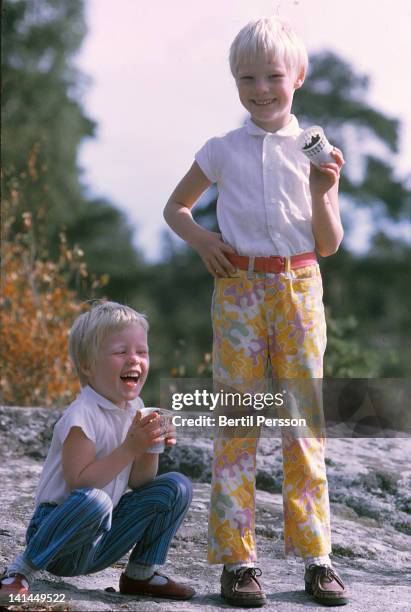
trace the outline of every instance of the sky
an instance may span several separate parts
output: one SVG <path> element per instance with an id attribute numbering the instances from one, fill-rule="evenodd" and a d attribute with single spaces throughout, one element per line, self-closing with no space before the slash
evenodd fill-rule
<path id="1" fill-rule="evenodd" d="M 87 113 L 98 124 L 96 138 L 86 140 L 80 149 L 79 160 L 89 195 L 105 197 L 126 213 L 135 231 L 134 242 L 146 259 L 152 261 L 160 258 L 161 237 L 166 227 L 161 212 L 175 186 L 191 165 L 195 153 L 209 137 L 240 127 L 245 115 L 237 96 L 234 82 L 229 70 L 227 58 L 229 46 L 240 28 L 253 18 L 275 14 L 288 19 L 305 42 L 309 54 L 321 50 L 332 50 L 354 66 L 357 72 L 367 74 L 371 80 L 369 102 L 378 109 L 402 121 L 400 153 L 395 163 L 402 177 L 411 170 L 411 85 L 409 77 L 409 65 L 411 57 L 411 2 L 407 0 L 286 0 L 206 0 L 85 0 L 88 33 L 75 64 L 91 79 L 82 101 Z M 362 250 L 373 222 L 364 210 L 358 218 L 357 231 L 350 237 L 351 247 Z M 345 203 L 346 213 L 350 214 L 349 203 Z"/>

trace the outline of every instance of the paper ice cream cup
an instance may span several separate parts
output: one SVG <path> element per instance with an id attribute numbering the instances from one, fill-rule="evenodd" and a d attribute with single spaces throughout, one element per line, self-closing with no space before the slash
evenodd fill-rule
<path id="1" fill-rule="evenodd" d="M 151 407 L 145 407 L 140 410 L 143 418 L 149 414 L 154 412 L 160 415 L 160 420 L 161 436 L 164 436 L 163 441 L 149 448 L 146 452 L 151 453 L 162 453 L 165 449 L 165 435 L 167 432 L 170 421 L 173 415 L 173 412 L 161 408 Z"/>
<path id="2" fill-rule="evenodd" d="M 326 163 L 335 162 L 334 158 L 331 155 L 331 151 L 333 150 L 333 146 L 328 141 L 321 126 L 312 126 L 302 132 L 297 139 L 297 146 L 308 158 L 313 164 L 318 165 L 322 163 Z"/>

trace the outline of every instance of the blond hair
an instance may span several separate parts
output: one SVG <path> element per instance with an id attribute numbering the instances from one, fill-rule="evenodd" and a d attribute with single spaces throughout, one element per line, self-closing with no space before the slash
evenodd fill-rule
<path id="1" fill-rule="evenodd" d="M 82 386 L 88 383 L 84 370 L 94 367 L 102 343 L 109 333 L 120 330 L 129 325 L 141 325 L 148 333 L 149 325 L 145 315 L 138 312 L 128 306 L 109 301 L 96 303 L 88 312 L 82 314 L 76 318 L 70 331 L 69 340 L 69 353 L 76 370 Z"/>
<path id="2" fill-rule="evenodd" d="M 251 21 L 242 28 L 235 38 L 230 48 L 229 59 L 231 72 L 236 79 L 240 62 L 252 63 L 261 56 L 269 60 L 273 59 L 283 61 L 287 69 L 305 77 L 308 65 L 308 58 L 304 43 L 295 33 L 289 23 L 277 17 L 264 17 Z"/>

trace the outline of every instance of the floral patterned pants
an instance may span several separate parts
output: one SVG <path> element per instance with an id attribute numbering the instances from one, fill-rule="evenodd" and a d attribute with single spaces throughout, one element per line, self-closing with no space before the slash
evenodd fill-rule
<path id="1" fill-rule="evenodd" d="M 294 407 L 290 409 L 290 400 L 285 400 L 289 412 L 295 410 L 314 424 L 322 423 L 321 383 L 323 358 L 326 342 L 326 330 L 322 294 L 322 282 L 319 268 L 317 264 L 279 274 L 249 273 L 239 270 L 234 277 L 216 279 L 212 308 L 214 340 L 213 349 L 213 375 L 215 388 L 227 388 L 249 394 L 269 390 L 268 386 L 280 378 L 282 387 L 286 386 L 294 399 Z M 210 509 L 208 559 L 210 563 L 236 563 L 256 560 L 255 525 L 254 527 L 256 450 L 259 432 L 256 426 L 251 434 L 227 435 L 221 428 L 217 433 L 214 444 L 213 474 Z M 304 436 L 292 427 L 282 427 L 283 469 L 284 541 L 286 554 L 295 554 L 302 557 L 326 555 L 331 552 L 328 490 L 324 458 L 325 438 L 317 427 Z M 303 393 L 295 393 L 295 388 L 302 383 L 306 384 Z"/>

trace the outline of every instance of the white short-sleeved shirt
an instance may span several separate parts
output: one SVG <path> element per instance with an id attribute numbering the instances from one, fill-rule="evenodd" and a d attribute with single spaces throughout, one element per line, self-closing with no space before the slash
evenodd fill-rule
<path id="1" fill-rule="evenodd" d="M 72 427 L 80 427 L 88 438 L 95 444 L 97 460 L 109 454 L 123 442 L 137 410 L 144 406 L 140 397 L 128 403 L 125 409 L 120 408 L 95 391 L 89 386 L 85 386 L 71 405 L 66 409 L 54 428 L 52 440 L 40 479 L 36 495 L 36 507 L 42 503 L 47 502 L 61 504 L 70 494 L 64 479 L 62 461 L 62 446 Z M 102 488 L 110 497 L 115 507 L 127 488 L 132 463 L 129 463 L 112 481 Z"/>
<path id="2" fill-rule="evenodd" d="M 240 255 L 257 256 L 287 256 L 315 250 L 315 242 L 312 230 L 312 210 L 309 186 L 309 161 L 297 147 L 296 140 L 301 131 L 296 117 L 292 115 L 289 124 L 275 133 L 267 132 L 248 119 L 243 127 L 229 132 L 222 136 L 210 138 L 194 157 L 206 177 L 218 186 L 217 219 L 224 241 L 232 246 Z"/>

